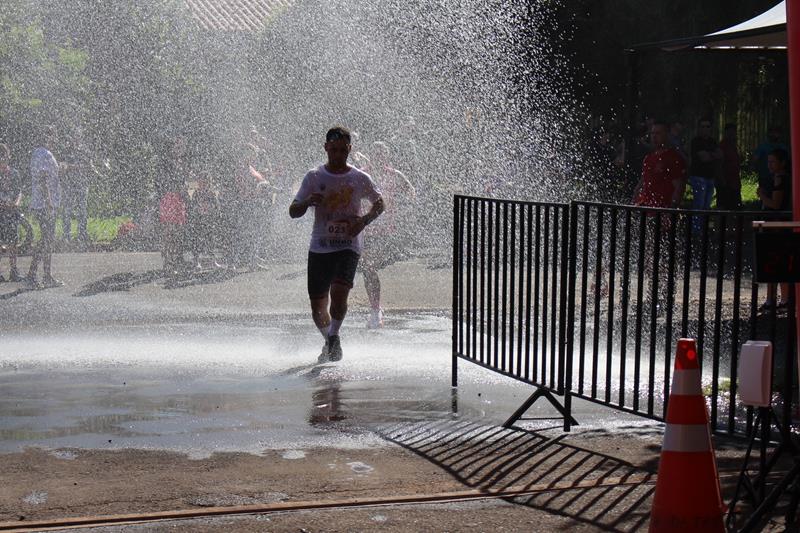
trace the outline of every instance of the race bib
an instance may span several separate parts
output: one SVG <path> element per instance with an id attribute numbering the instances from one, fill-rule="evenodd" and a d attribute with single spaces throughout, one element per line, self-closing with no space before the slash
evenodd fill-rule
<path id="1" fill-rule="evenodd" d="M 350 224 L 348 220 L 336 220 L 328 222 L 327 227 L 328 246 L 333 247 L 344 247 L 352 245 L 352 238 L 349 234 Z"/>
<path id="2" fill-rule="evenodd" d="M 349 226 L 349 222 L 346 220 L 329 221 L 327 226 L 328 238 L 339 238 L 348 237 Z"/>

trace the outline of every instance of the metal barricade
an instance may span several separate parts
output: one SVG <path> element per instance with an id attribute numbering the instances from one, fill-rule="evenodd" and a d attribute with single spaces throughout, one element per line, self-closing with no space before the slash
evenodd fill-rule
<path id="1" fill-rule="evenodd" d="M 738 348 L 747 339 L 772 340 L 778 351 L 790 347 L 787 338 L 793 311 L 761 306 L 762 288 L 752 281 L 752 221 L 785 219 L 789 214 L 770 212 L 671 210 L 586 202 L 566 204 L 529 202 L 456 196 L 454 201 L 453 282 L 453 385 L 457 386 L 457 361 L 463 359 L 539 388 L 506 424 L 511 425 L 539 397 L 545 396 L 563 414 L 567 431 L 571 423 L 571 400 L 573 396 L 647 418 L 663 420 L 670 387 L 672 356 L 677 338 L 696 337 L 713 431 L 718 433 L 750 434 L 754 414 L 736 402 Z M 776 368 L 777 379 L 788 374 Z"/>
<path id="2" fill-rule="evenodd" d="M 455 227 L 453 245 L 454 270 L 453 289 L 453 386 L 457 386 L 457 361 L 461 358 L 504 375 L 537 386 L 538 390 L 505 425 L 511 425 L 537 398 L 544 397 L 560 410 L 564 409 L 554 395 L 563 395 L 566 324 L 568 205 L 503 200 L 456 196 L 454 204 Z"/>

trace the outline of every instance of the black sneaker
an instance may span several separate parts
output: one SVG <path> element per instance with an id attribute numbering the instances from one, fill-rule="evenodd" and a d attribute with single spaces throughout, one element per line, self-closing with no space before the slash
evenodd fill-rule
<path id="1" fill-rule="evenodd" d="M 318 358 L 318 363 L 325 363 L 330 361 L 330 340 L 328 339 L 323 346 L 320 354 Z"/>
<path id="2" fill-rule="evenodd" d="M 30 275 L 23 278 L 23 283 L 25 287 L 31 290 L 35 290 L 41 288 L 35 276 L 30 276 Z"/>
<path id="3" fill-rule="evenodd" d="M 9 281 L 12 282 L 20 282 L 24 280 L 24 278 L 20 276 L 18 270 L 14 269 L 12 269 L 9 276 Z"/>
<path id="4" fill-rule="evenodd" d="M 339 335 L 331 335 L 328 340 L 329 354 L 329 360 L 334 362 L 342 360 L 343 354 Z"/>

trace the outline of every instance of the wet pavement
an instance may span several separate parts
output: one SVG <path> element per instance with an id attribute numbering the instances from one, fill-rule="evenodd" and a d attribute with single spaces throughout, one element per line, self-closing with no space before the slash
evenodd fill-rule
<path id="1" fill-rule="evenodd" d="M 518 481 L 524 485 L 654 472 L 662 426 L 584 402 L 575 402 L 574 413 L 582 426 L 563 436 L 558 419 L 523 423 L 528 432 L 498 427 L 534 389 L 462 361 L 459 366 L 458 413 L 453 412 L 449 305 L 450 272 L 437 261 L 419 260 L 394 265 L 384 272 L 386 326 L 379 331 L 365 329 L 368 307 L 360 282 L 353 293 L 351 309 L 342 331 L 345 358 L 339 363 L 316 364 L 322 339 L 307 316 L 303 265 L 277 263 L 264 271 L 203 278 L 176 287 L 159 275 L 157 254 L 57 254 L 55 264 L 64 288 L 22 292 L 11 283 L 0 286 L 0 317 L 6 326 L 0 335 L 0 472 L 9 483 L 0 489 L 0 520 L 152 511 L 254 502 L 344 499 L 373 495 L 435 493 L 472 488 L 505 488 Z M 626 489 L 588 489 L 574 498 L 530 498 L 512 513 L 507 502 L 459 503 L 477 528 L 486 527 L 491 517 L 514 517 L 507 529 L 523 523 L 594 528 L 605 520 L 581 507 L 583 501 L 601 500 L 609 511 L 629 497 L 630 513 L 606 514 L 610 530 L 634 530 L 646 519 L 650 488 L 637 485 Z M 404 530 L 403 513 L 388 509 L 382 513 L 355 512 L 339 519 L 346 529 L 365 529 L 382 515 L 387 530 Z M 220 530 L 230 523 L 243 530 L 260 530 L 263 519 L 231 521 L 200 521 L 184 530 Z M 322 524 L 332 510 L 274 523 L 277 530 Z M 411 514 L 419 524 L 445 524 L 433 509 L 417 505 Z M 532 416 L 555 415 L 543 402 L 530 410 Z M 455 521 L 450 530 L 467 529 Z"/>
<path id="2" fill-rule="evenodd" d="M 157 254 L 61 254 L 64 288 L 19 293 L 3 301 L 0 366 L 0 452 L 20 451 L 25 446 L 160 449 L 204 455 L 219 451 L 258 451 L 309 446 L 364 447 L 382 442 L 371 430 L 374 425 L 397 421 L 416 421 L 451 417 L 449 296 L 447 288 L 433 288 L 425 281 L 448 279 L 449 272 L 417 262 L 398 264 L 385 274 L 387 317 L 383 330 L 367 330 L 364 288 L 356 287 L 350 313 L 342 331 L 345 358 L 341 363 L 315 364 L 322 340 L 306 314 L 303 265 L 282 264 L 264 272 L 244 273 L 217 283 L 164 289 L 165 280 L 153 274 L 146 282 L 120 289 L 107 280 L 119 281 L 118 264 L 128 265 L 127 280 L 157 269 Z M 464 362 L 460 363 L 459 416 L 494 423 L 502 422 L 533 389 Z M 578 417 L 619 419 L 619 415 L 588 404 L 578 407 Z M 406 309 L 391 306 L 393 292 L 402 296 Z M 107 289 L 86 296 L 86 288 L 103 286 Z M 14 284 L 3 284 L 4 294 L 14 294 Z"/>

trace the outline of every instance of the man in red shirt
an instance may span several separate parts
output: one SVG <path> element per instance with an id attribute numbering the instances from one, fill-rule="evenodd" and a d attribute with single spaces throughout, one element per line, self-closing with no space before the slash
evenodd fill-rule
<path id="1" fill-rule="evenodd" d="M 644 159 L 641 179 L 634 192 L 633 199 L 633 205 L 664 208 L 677 208 L 683 197 L 687 179 L 687 172 L 684 159 L 678 151 L 669 145 L 669 128 L 666 123 L 658 121 L 653 123 L 650 133 L 650 138 L 653 149 Z"/>

